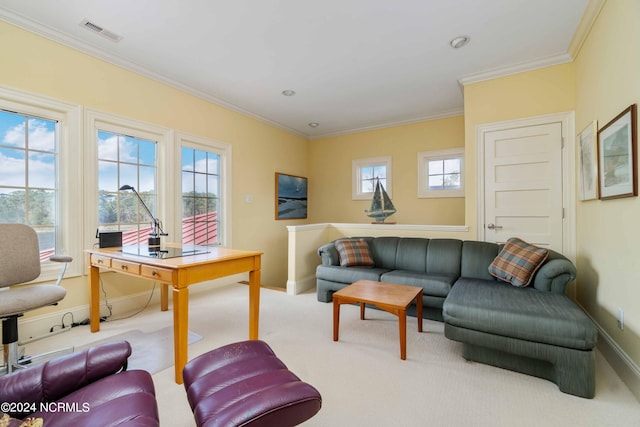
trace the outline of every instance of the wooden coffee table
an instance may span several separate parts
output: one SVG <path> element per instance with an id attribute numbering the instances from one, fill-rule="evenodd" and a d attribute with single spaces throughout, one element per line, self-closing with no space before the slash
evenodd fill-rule
<path id="1" fill-rule="evenodd" d="M 360 280 L 338 291 L 333 294 L 333 340 L 338 342 L 340 308 L 341 304 L 359 303 L 360 307 L 360 318 L 364 321 L 365 304 L 372 304 L 383 310 L 398 316 L 399 320 L 400 350 L 400 356 L 402 360 L 406 360 L 406 312 L 409 305 L 416 300 L 418 332 L 422 332 L 422 288 L 414 286 L 395 284 L 365 280 Z"/>

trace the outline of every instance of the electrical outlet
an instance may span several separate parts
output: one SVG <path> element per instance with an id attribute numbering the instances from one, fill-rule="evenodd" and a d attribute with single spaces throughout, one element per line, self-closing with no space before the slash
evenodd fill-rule
<path id="1" fill-rule="evenodd" d="M 624 312 L 622 308 L 618 308 L 617 311 L 617 318 L 618 328 L 621 330 L 625 329 L 624 328 Z"/>

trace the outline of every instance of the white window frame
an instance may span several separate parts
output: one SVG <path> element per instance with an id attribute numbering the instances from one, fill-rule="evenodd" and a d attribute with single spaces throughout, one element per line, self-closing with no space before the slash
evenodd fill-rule
<path id="1" fill-rule="evenodd" d="M 352 160 L 352 200 L 370 200 L 373 196 L 373 192 L 364 192 L 360 191 L 361 187 L 360 185 L 362 174 L 362 168 L 371 167 L 384 165 L 386 168 L 386 184 L 385 189 L 390 198 L 392 195 L 392 160 L 391 156 L 383 156 L 379 157 Z"/>
<path id="2" fill-rule="evenodd" d="M 82 182 L 82 149 L 81 139 L 82 133 L 82 109 L 80 105 L 65 102 L 5 86 L 0 86 L 0 108 L 26 115 L 40 117 L 58 122 L 57 169 L 57 176 L 58 182 L 56 186 L 59 192 L 56 216 L 56 253 L 73 257 L 74 261 L 69 264 L 64 277 L 78 276 L 83 272 L 84 260 L 82 249 L 82 234 L 77 232 L 77 225 L 83 222 L 82 193 L 78 188 Z M 41 268 L 41 273 L 36 282 L 55 280 L 59 274 L 61 267 L 60 263 L 44 262 Z"/>
<path id="3" fill-rule="evenodd" d="M 453 149 L 419 152 L 417 157 L 418 159 L 418 198 L 442 198 L 465 197 L 464 182 L 464 148 L 453 148 Z M 453 159 L 460 159 L 461 165 L 460 189 L 451 190 L 449 189 L 430 189 L 428 185 L 428 177 L 429 173 L 428 168 L 429 161 Z"/>
<path id="4" fill-rule="evenodd" d="M 182 241 L 182 190 L 181 186 L 182 178 L 182 162 L 181 155 L 183 146 L 203 151 L 214 152 L 220 155 L 220 169 L 219 174 L 222 181 L 220 199 L 221 204 L 219 224 L 222 224 L 220 246 L 227 247 L 232 247 L 231 230 L 231 183 L 232 147 L 230 144 L 183 132 L 177 130 L 175 137 L 176 152 L 181 154 L 175 156 L 176 160 L 174 165 L 178 177 L 176 182 L 181 184 L 175 186 L 174 200 L 181 201 L 174 204 L 174 214 L 178 230 L 174 231 L 177 237 L 176 241 Z"/>
<path id="5" fill-rule="evenodd" d="M 156 166 L 157 194 L 157 216 L 163 224 L 174 224 L 169 230 L 166 226 L 164 229 L 169 235 L 166 239 L 171 242 L 176 241 L 176 230 L 174 214 L 174 210 L 166 208 L 174 192 L 174 164 L 166 159 L 175 158 L 173 146 L 173 133 L 171 129 L 116 115 L 86 108 L 85 113 L 85 142 L 86 148 L 84 181 L 85 185 L 85 247 L 93 247 L 96 243 L 96 231 L 98 224 L 98 151 L 97 131 L 102 130 L 157 142 L 157 162 Z"/>

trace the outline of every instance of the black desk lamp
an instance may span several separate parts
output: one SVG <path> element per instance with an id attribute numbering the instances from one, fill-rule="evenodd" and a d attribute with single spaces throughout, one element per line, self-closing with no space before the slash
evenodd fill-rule
<path id="1" fill-rule="evenodd" d="M 141 197 L 134 187 L 129 185 L 124 185 L 119 188 L 120 191 L 131 190 L 135 193 L 139 200 L 141 204 L 144 208 L 152 220 L 152 231 L 149 235 L 148 244 L 149 247 L 160 247 L 160 236 L 167 236 L 168 234 L 163 231 L 161 223 L 157 218 L 155 218 L 149 209 L 146 205 Z"/>

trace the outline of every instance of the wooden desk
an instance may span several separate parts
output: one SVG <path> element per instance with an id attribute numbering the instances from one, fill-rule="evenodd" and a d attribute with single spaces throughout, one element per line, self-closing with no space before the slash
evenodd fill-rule
<path id="1" fill-rule="evenodd" d="M 161 259 L 124 253 L 117 248 L 88 249 L 90 272 L 90 324 L 92 333 L 100 330 L 100 281 L 99 276 L 101 268 L 111 271 L 161 282 L 161 311 L 168 311 L 168 286 L 172 286 L 173 307 L 175 379 L 176 383 L 182 384 L 182 371 L 187 362 L 188 350 L 188 304 L 189 286 L 196 283 L 249 271 L 249 339 L 258 339 L 259 319 L 260 285 L 261 252 L 236 250 L 218 247 L 207 247 L 208 253 L 165 259 Z"/>

